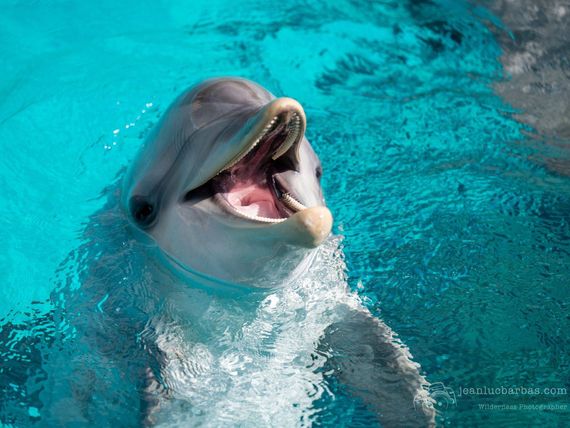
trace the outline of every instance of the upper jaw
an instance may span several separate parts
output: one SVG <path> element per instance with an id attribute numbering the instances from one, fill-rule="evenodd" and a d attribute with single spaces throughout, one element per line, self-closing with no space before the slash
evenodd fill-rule
<path id="1" fill-rule="evenodd" d="M 240 136 L 241 144 L 240 142 L 241 150 L 230 160 L 225 165 L 219 172 L 227 171 L 243 159 L 272 133 L 280 127 L 284 127 L 286 132 L 285 138 L 281 139 L 276 147 L 272 148 L 271 158 L 275 160 L 279 158 L 290 150 L 294 161 L 299 161 L 299 145 L 304 136 L 306 125 L 306 117 L 302 106 L 295 100 L 291 98 L 283 97 L 274 100 L 266 106 L 248 121 L 252 124 L 245 136 Z"/>

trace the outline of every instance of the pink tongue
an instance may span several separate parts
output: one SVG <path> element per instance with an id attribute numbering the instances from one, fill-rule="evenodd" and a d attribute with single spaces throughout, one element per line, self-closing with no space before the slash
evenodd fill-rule
<path id="1" fill-rule="evenodd" d="M 280 218 L 281 216 L 274 202 L 274 198 L 268 187 L 263 187 L 258 184 L 251 181 L 237 183 L 226 195 L 227 201 L 241 212 L 249 215 L 273 218 Z"/>

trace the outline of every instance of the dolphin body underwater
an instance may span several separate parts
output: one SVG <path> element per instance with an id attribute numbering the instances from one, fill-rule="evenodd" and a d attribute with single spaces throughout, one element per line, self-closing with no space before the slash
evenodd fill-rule
<path id="1" fill-rule="evenodd" d="M 352 407 L 339 410 L 365 413 L 384 426 L 435 426 L 433 406 L 413 406 L 420 396 L 426 404 L 426 382 L 407 350 L 384 323 L 373 317 L 347 285 L 338 238 L 330 237 L 332 217 L 324 201 L 320 181 L 322 170 L 319 159 L 304 136 L 306 121 L 302 106 L 291 98 L 277 98 L 260 86 L 245 79 L 223 78 L 204 81 L 185 92 L 171 105 L 147 139 L 139 155 L 115 186 L 109 187 L 107 205 L 92 216 L 84 231 L 84 244 L 72 253 L 59 271 L 60 282 L 51 299 L 51 309 L 41 318 L 49 333 L 27 344 L 23 360 L 41 362 L 41 369 L 29 370 L 13 364 L 6 370 L 22 384 L 33 405 L 34 413 L 18 415 L 17 398 L 0 408 L 0 420 L 5 423 L 32 422 L 39 426 L 194 426 L 303 426 L 337 420 L 320 408 L 318 402 L 334 402 L 333 389 L 352 399 Z"/>

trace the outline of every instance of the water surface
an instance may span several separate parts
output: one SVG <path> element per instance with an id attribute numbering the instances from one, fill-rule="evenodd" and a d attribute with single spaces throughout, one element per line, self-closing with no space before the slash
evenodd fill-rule
<path id="1" fill-rule="evenodd" d="M 349 283 L 376 314 L 400 335 L 431 382 L 441 382 L 456 393 L 457 401 L 441 409 L 440 422 L 454 426 L 498 426 L 563 425 L 569 411 L 520 408 L 487 410 L 479 405 L 568 404 L 568 394 L 545 394 L 544 388 L 570 388 L 569 345 L 570 176 L 568 165 L 568 103 L 560 93 L 568 88 L 567 42 L 552 27 L 564 27 L 563 4 L 543 2 L 531 20 L 532 7 L 521 7 L 522 18 L 500 2 L 476 4 L 467 1 L 441 1 L 321 2 L 226 2 L 99 2 L 96 8 L 86 2 L 5 2 L 0 17 L 0 138 L 3 155 L 0 160 L 2 242 L 0 314 L 11 319 L 23 317 L 33 301 L 46 301 L 61 277 L 61 262 L 86 240 L 84 230 L 90 215 L 106 204 L 106 189 L 134 156 L 144 137 L 173 98 L 189 85 L 211 76 L 236 75 L 256 80 L 276 94 L 296 98 L 304 105 L 308 119 L 307 135 L 323 161 L 325 195 L 335 217 L 335 232 L 342 236 Z M 460 395 L 463 387 L 539 387 L 541 394 Z M 322 424 L 350 424 L 344 405 L 324 399 Z M 525 90 L 545 105 L 538 109 L 525 95 Z"/>

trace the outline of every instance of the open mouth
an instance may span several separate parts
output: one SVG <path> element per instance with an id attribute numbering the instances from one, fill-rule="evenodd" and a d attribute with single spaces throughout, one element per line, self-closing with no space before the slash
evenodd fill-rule
<path id="1" fill-rule="evenodd" d="M 305 118 L 301 107 L 295 108 L 287 105 L 287 108 L 273 109 L 268 112 L 247 138 L 251 141 L 242 152 L 226 166 L 211 180 L 216 200 L 222 207 L 239 217 L 265 223 L 277 223 L 285 220 L 295 213 L 308 208 L 299 201 L 299 197 L 287 189 L 287 183 L 277 178 L 277 174 L 284 171 L 295 169 L 298 147 L 304 134 Z"/>

